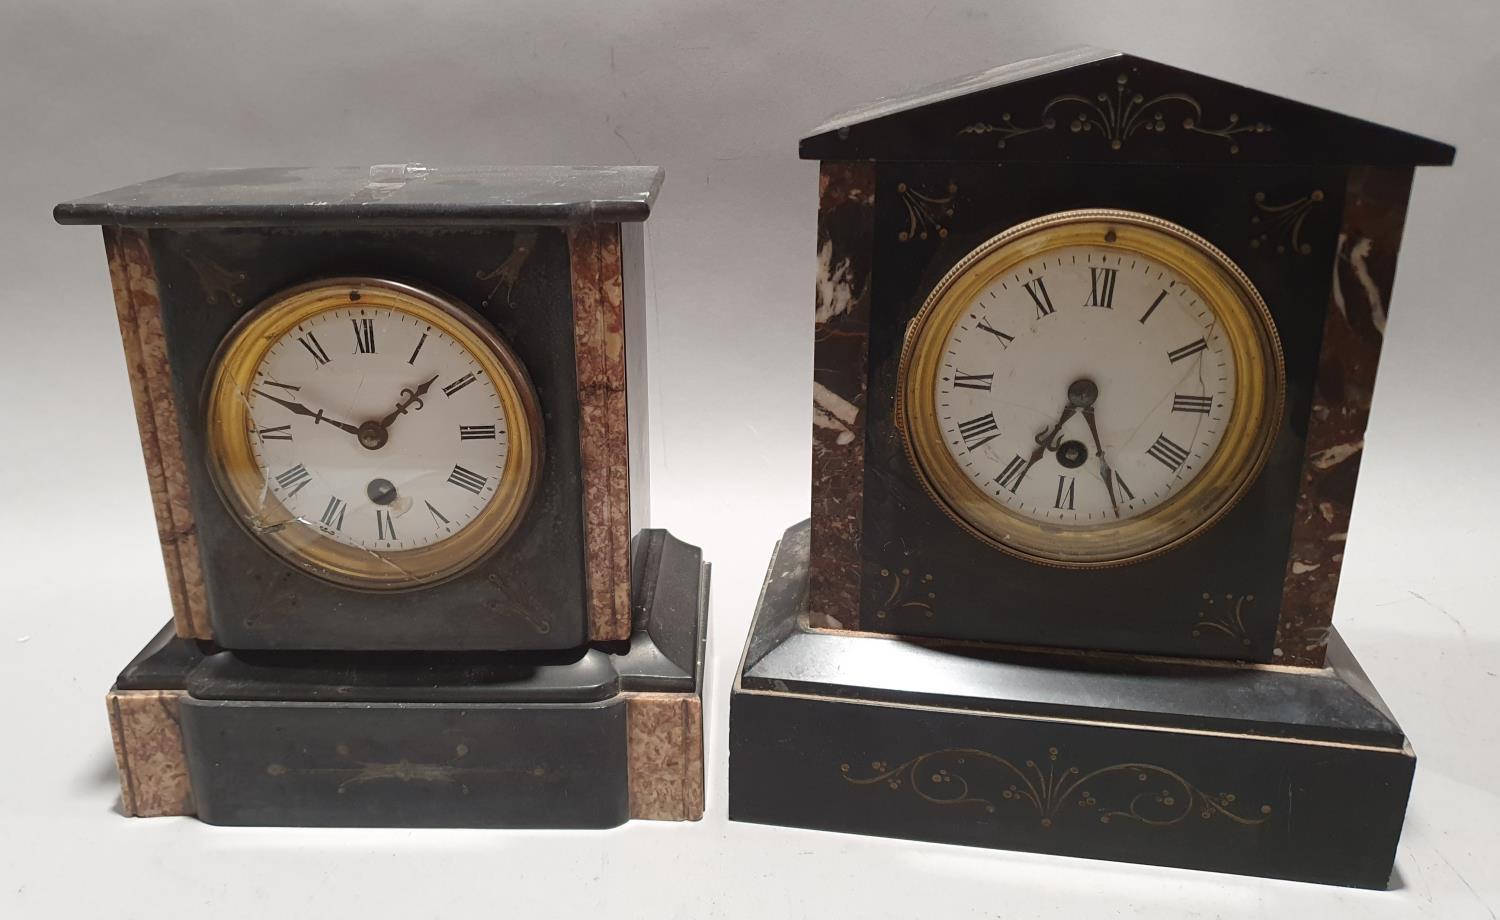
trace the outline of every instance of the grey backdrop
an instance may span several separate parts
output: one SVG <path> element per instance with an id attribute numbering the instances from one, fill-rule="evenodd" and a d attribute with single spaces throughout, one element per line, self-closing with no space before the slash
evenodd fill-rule
<path id="1" fill-rule="evenodd" d="M 0 916 L 501 916 L 613 907 L 617 915 L 705 916 L 1239 916 L 1492 917 L 1500 889 L 1497 823 L 1497 528 L 1497 244 L 1500 5 L 1488 0 L 1346 2 L 805 2 L 326 2 L 0 2 L 0 679 Z M 728 684 L 773 538 L 807 511 L 816 166 L 796 160 L 796 139 L 835 109 L 1081 41 L 1118 48 L 1454 142 L 1459 166 L 1418 175 L 1337 619 L 1411 735 L 1422 758 L 1393 893 L 1356 893 L 1189 873 L 731 825 L 724 821 Z M 54 202 L 185 168 L 402 162 L 438 163 L 659 163 L 669 176 L 647 234 L 652 321 L 654 515 L 715 562 L 707 820 L 696 826 L 638 824 L 610 834 L 221 830 L 184 819 L 121 819 L 101 697 L 116 671 L 169 612 L 98 231 L 51 224 Z"/>

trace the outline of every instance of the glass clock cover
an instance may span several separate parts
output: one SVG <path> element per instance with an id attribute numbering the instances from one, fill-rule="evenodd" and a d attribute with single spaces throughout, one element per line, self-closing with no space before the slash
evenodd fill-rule
<path id="1" fill-rule="evenodd" d="M 243 525 L 274 553 L 314 574 L 346 586 L 373 589 L 413 588 L 453 576 L 497 548 L 518 522 L 529 501 L 540 463 L 540 413 L 523 367 L 505 344 L 471 311 L 441 296 L 404 284 L 369 278 L 334 278 L 298 287 L 273 296 L 243 319 L 220 348 L 208 397 L 209 456 L 220 492 Z"/>
<path id="2" fill-rule="evenodd" d="M 952 517 L 997 548 L 1041 562 L 1081 566 L 1120 564 L 1153 555 L 1194 536 L 1229 509 L 1258 471 L 1273 438 L 1282 400 L 1281 355 L 1273 324 L 1259 296 L 1241 272 L 1210 244 L 1182 228 L 1143 214 L 1077 210 L 1053 215 L 1009 229 L 972 252 L 941 281 L 910 328 L 902 361 L 902 419 L 907 448 L 928 489 Z"/>

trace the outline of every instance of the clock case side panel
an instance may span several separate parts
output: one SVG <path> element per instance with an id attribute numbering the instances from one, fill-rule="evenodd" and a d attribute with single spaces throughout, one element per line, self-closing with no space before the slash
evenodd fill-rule
<path id="1" fill-rule="evenodd" d="M 580 476 L 582 482 L 589 635 L 596 642 L 628 639 L 630 629 L 630 593 L 629 548 L 632 535 L 645 525 L 647 456 L 644 293 L 641 225 L 585 222 L 569 226 L 567 233 L 572 282 L 572 308 L 579 408 Z"/>
<path id="2" fill-rule="evenodd" d="M 518 226 L 363 229 L 337 226 L 151 230 L 149 247 L 159 275 L 165 343 L 204 573 L 204 588 L 214 636 L 221 646 L 244 649 L 443 650 L 572 648 L 587 640 L 578 430 L 579 415 L 566 239 L 558 227 Z M 501 549 L 447 582 L 408 590 L 381 592 L 357 591 L 331 584 L 273 555 L 230 515 L 211 481 L 201 400 L 215 351 L 236 321 L 267 296 L 296 284 L 334 276 L 369 276 L 404 281 L 451 297 L 472 309 L 512 347 L 535 385 L 543 419 L 543 464 L 531 506 Z"/>
<path id="3" fill-rule="evenodd" d="M 1332 282 L 1310 415 L 1274 652 L 1278 663 L 1319 668 L 1324 663 L 1360 464 L 1413 174 L 1413 168 L 1353 167 L 1348 175 L 1341 223 L 1331 260 Z"/>
<path id="4" fill-rule="evenodd" d="M 192 485 L 186 466 L 165 336 L 156 268 L 146 233 L 134 229 L 105 225 L 103 236 L 149 486 L 162 550 L 177 636 L 210 640 L 214 633 L 209 619 L 193 505 Z"/>
<path id="5" fill-rule="evenodd" d="M 871 296 L 876 167 L 873 162 L 823 162 L 820 168 L 814 342 L 812 461 L 810 616 L 817 625 L 833 628 L 860 628 L 859 590 L 867 400 L 867 358 Z"/>
<path id="6" fill-rule="evenodd" d="M 1334 167 L 1115 166 L 1096 164 L 980 164 L 881 162 L 878 166 L 873 253 L 881 273 L 871 301 L 861 560 L 861 629 L 909 635 L 1203 658 L 1275 661 L 1275 636 L 1308 416 L 1330 286 L 1326 269 L 1334 249 L 1345 171 Z M 1020 560 L 979 541 L 946 515 L 924 491 L 906 454 L 894 413 L 899 357 L 907 326 L 943 274 L 984 240 L 1027 219 L 1072 208 L 1117 208 L 1156 214 L 1205 237 L 1245 270 L 1267 300 L 1286 355 L 1286 403 L 1269 459 L 1238 504 L 1207 532 L 1168 553 L 1139 563 L 1104 569 L 1071 571 Z"/>

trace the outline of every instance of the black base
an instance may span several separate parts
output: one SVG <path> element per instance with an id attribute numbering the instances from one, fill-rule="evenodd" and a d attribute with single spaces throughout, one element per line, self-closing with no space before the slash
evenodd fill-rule
<path id="1" fill-rule="evenodd" d="M 709 571 L 700 551 L 658 530 L 641 532 L 634 548 L 634 636 L 629 643 L 552 652 L 495 653 L 233 652 L 173 637 L 170 624 L 118 677 L 115 691 L 186 691 L 180 698 L 181 749 L 199 819 L 222 825 L 600 828 L 621 824 L 632 816 L 629 705 L 637 693 L 701 697 Z"/>
<path id="2" fill-rule="evenodd" d="M 1011 649 L 812 630 L 806 626 L 809 527 L 791 527 L 774 554 L 731 701 L 730 812 L 734 820 L 1246 874 L 1370 888 L 1387 887 L 1416 761 L 1405 737 L 1337 635 L 1331 635 L 1327 668 L 1316 670 Z"/>

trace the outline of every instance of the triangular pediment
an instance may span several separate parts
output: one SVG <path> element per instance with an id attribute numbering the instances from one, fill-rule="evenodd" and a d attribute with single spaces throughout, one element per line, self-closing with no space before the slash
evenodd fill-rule
<path id="1" fill-rule="evenodd" d="M 1450 165 L 1455 153 L 1451 146 L 1410 133 L 1119 52 L 1094 48 L 1077 48 L 967 76 L 905 95 L 881 100 L 833 118 L 800 142 L 802 158 L 832 160 L 924 160 L 998 162 L 1205 163 L 1381 165 Z"/>

